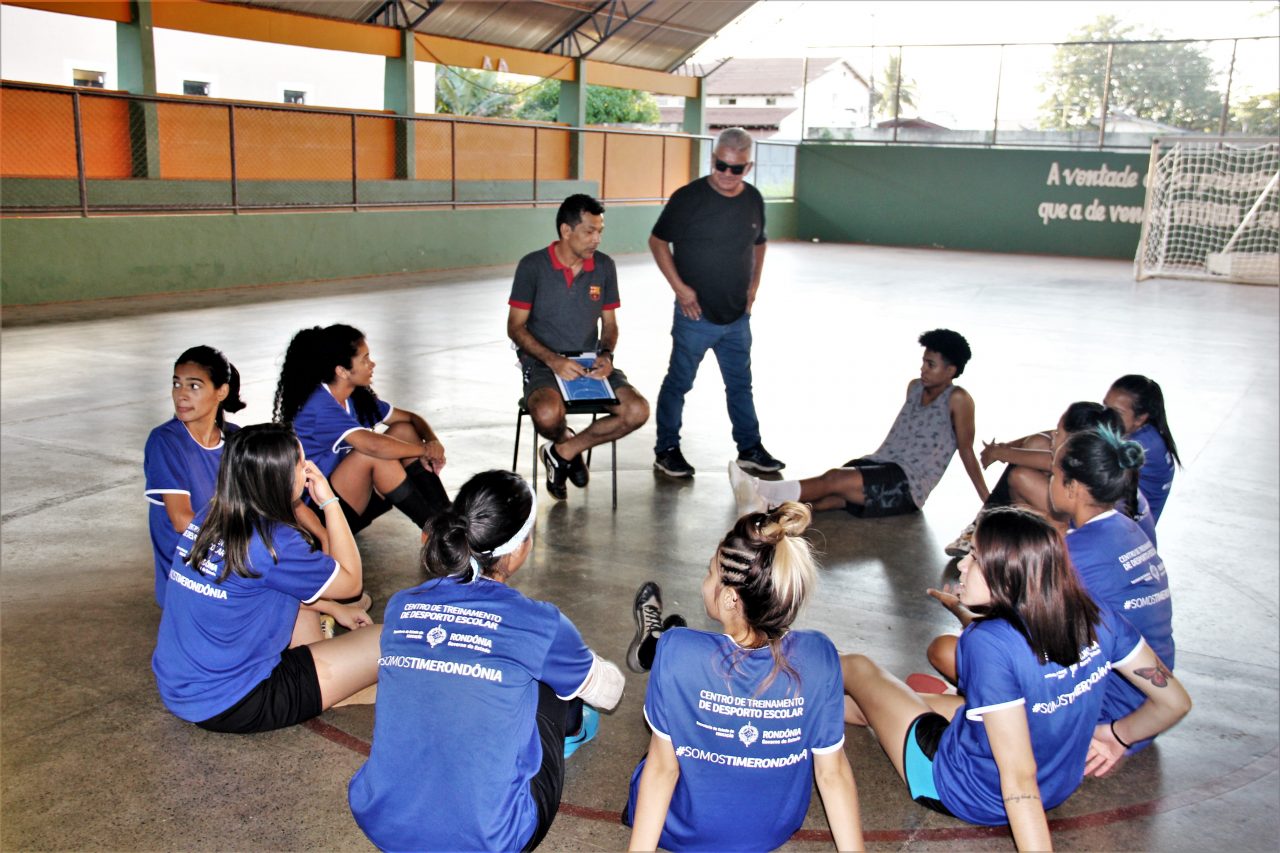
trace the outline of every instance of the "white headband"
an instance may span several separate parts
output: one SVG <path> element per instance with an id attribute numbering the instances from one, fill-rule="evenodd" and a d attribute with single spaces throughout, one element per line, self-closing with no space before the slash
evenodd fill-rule
<path id="1" fill-rule="evenodd" d="M 511 539 L 488 552 L 491 557 L 499 557 L 515 552 L 530 535 L 536 522 L 537 502 L 536 493 L 525 483 L 531 502 L 529 514 L 520 529 L 515 533 Z M 470 580 L 474 580 L 482 575 L 483 570 L 473 555 L 470 559 L 472 574 Z"/>

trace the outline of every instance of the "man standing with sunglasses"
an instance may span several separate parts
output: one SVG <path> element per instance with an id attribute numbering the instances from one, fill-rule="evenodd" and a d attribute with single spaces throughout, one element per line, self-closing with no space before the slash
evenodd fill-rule
<path id="1" fill-rule="evenodd" d="M 694 469 L 681 454 L 680 439 L 684 401 L 707 350 L 714 350 L 725 386 L 728 410 L 740 468 L 757 473 L 772 473 L 786 467 L 763 447 L 752 394 L 750 313 L 759 286 L 766 246 L 764 202 L 760 192 L 745 180 L 752 167 L 753 139 L 742 127 L 723 130 L 714 144 L 711 173 L 675 191 L 651 232 L 648 244 L 659 268 L 675 293 L 671 357 L 657 402 L 657 438 L 654 468 L 671 477 L 692 477 Z"/>

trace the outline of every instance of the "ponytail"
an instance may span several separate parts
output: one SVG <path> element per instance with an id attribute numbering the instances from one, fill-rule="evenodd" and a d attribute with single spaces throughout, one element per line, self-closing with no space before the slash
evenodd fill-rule
<path id="1" fill-rule="evenodd" d="M 1158 383 L 1142 375 L 1131 374 L 1120 377 L 1112 384 L 1111 388 L 1127 394 L 1131 397 L 1134 416 L 1146 415 L 1148 423 L 1157 431 L 1170 454 L 1180 468 L 1182 465 L 1174 439 L 1169 428 L 1162 389 Z"/>
<path id="2" fill-rule="evenodd" d="M 431 518 L 424 527 L 426 538 L 421 554 L 422 569 L 428 578 L 454 577 L 470 583 L 483 575 L 489 574 L 502 557 L 517 550 L 531 534 L 536 517 L 536 499 L 528 484 L 516 474 L 502 470 L 491 470 L 477 475 L 463 485 L 449 508 Z"/>
<path id="3" fill-rule="evenodd" d="M 174 362 L 175 369 L 180 364 L 197 364 L 209 374 L 210 381 L 215 388 L 228 387 L 226 398 L 219 403 L 216 415 L 216 424 L 220 429 L 225 426 L 224 412 L 235 413 L 245 408 L 246 404 L 240 399 L 240 376 L 238 370 L 220 350 L 206 345 L 199 345 L 185 350 Z"/>

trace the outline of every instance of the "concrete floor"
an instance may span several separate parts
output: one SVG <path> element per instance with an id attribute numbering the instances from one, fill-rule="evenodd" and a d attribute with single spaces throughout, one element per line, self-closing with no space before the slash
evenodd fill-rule
<path id="1" fill-rule="evenodd" d="M 338 708 L 306 726 L 250 738 L 212 735 L 170 717 L 158 701 L 148 663 L 157 627 L 141 470 L 144 437 L 171 413 L 167 388 L 173 358 L 188 345 L 208 342 L 225 350 L 245 376 L 243 424 L 266 420 L 285 342 L 302 325 L 350 322 L 368 334 L 382 397 L 428 415 L 448 448 L 450 490 L 479 470 L 509 465 L 518 378 L 504 332 L 510 267 L 6 311 L 2 348 L 2 573 L 0 579 L 1 849 L 370 849 L 345 806 L 346 783 L 363 759 L 372 728 L 371 707 Z M 918 333 L 942 325 L 964 332 L 976 353 L 961 383 L 976 397 L 978 436 L 1009 438 L 1051 425 L 1070 400 L 1099 399 L 1115 376 L 1138 371 L 1161 381 L 1184 462 L 1159 530 L 1174 595 L 1179 672 L 1197 704 L 1186 721 L 1110 779 L 1090 780 L 1050 817 L 1059 849 L 1275 850 L 1278 835 L 1277 588 L 1277 290 L 1175 281 L 1132 282 L 1129 263 L 829 245 L 772 245 L 754 325 L 757 398 L 767 446 L 799 477 L 876 448 L 919 364 Z M 733 451 L 716 370 L 708 364 L 687 405 L 684 451 L 699 472 L 692 482 L 667 482 L 651 472 L 653 423 L 619 445 L 619 509 L 610 511 L 606 452 L 596 458 L 594 483 L 565 502 L 541 504 L 535 556 L 517 580 L 524 592 L 560 605 L 599 652 L 621 662 L 630 638 L 632 591 L 650 577 L 662 583 L 669 608 L 707 628 L 697 588 L 706 560 L 734 514 L 724 468 Z M 871 522 L 825 513 L 814 527 L 825 565 L 820 591 L 801 624 L 827 632 L 842 650 L 867 652 L 899 674 L 925 670 L 924 645 L 954 622 L 923 592 L 949 568 L 942 548 L 973 515 L 978 500 L 956 461 L 921 514 Z M 545 849 L 622 849 L 628 834 L 617 822 L 631 769 L 648 741 L 640 711 L 646 677 L 628 674 L 628 692 L 597 738 L 570 762 L 563 807 Z M 1008 831 L 975 829 L 915 806 L 868 733 L 850 728 L 846 748 L 858 780 L 867 839 L 875 849 L 1011 849 Z M 668 353 L 670 294 L 647 256 L 619 257 L 623 304 L 618 364 L 655 401 Z M 377 616 L 390 593 L 415 583 L 417 531 L 394 513 L 359 537 Z M 805 827 L 787 849 L 830 848 L 817 797 Z"/>

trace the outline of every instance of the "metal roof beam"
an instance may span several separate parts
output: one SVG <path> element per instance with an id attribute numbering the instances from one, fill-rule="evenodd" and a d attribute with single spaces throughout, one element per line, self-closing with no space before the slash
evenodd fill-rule
<path id="1" fill-rule="evenodd" d="M 414 29 L 444 2 L 444 0 L 425 0 L 425 3 L 414 0 L 385 0 L 373 13 L 366 18 L 365 22 L 379 24 L 400 29 Z M 414 12 L 410 12 L 408 6 L 414 6 Z"/>
<path id="2" fill-rule="evenodd" d="M 633 11 L 624 0 L 606 0 L 580 18 L 567 30 L 547 47 L 543 52 L 583 58 L 587 58 L 607 40 L 631 22 L 638 19 L 640 14 L 654 4 L 655 0 L 646 0 Z M 598 19 L 602 12 L 605 16 L 603 28 Z M 591 45 L 585 50 L 581 49 L 584 41 Z"/>
<path id="3" fill-rule="evenodd" d="M 663 21 L 658 21 L 651 18 L 644 18 L 636 14 L 631 17 L 636 23 L 648 25 L 674 32 L 697 36 L 708 39 L 719 34 L 714 31 L 709 31 Z M 566 0 L 536 0 L 540 4 L 580 12 L 588 11 L 581 5 L 575 4 Z M 545 48 L 543 52 L 550 52 Z M 599 7 L 592 11 L 598 11 Z M 606 5 L 602 2 L 600 6 Z"/>

